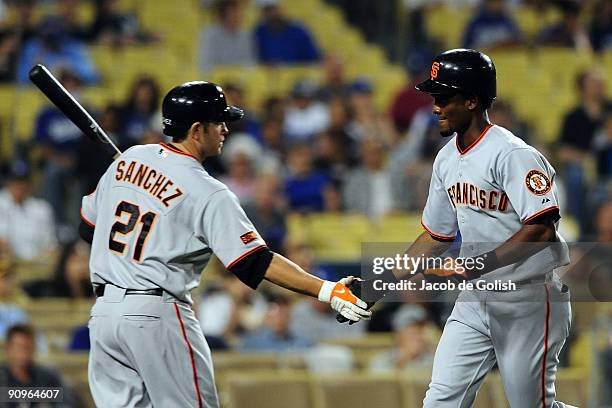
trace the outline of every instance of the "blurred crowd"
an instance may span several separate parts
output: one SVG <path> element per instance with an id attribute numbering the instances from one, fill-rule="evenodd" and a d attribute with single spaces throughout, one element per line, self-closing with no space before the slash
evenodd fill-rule
<path id="1" fill-rule="evenodd" d="M 203 28 L 194 45 L 202 80 L 212 70 L 224 65 L 236 66 L 310 64 L 320 69 L 322 80 L 318 83 L 306 78 L 297 80 L 288 94 L 271 97 L 260 106 L 248 106 L 245 88 L 238 82 L 222 84 L 229 102 L 246 110 L 245 120 L 233 123 L 221 157 L 207 160 L 204 167 L 236 193 L 250 218 L 272 250 L 282 253 L 322 278 L 336 279 L 342 271 L 318 261 L 307 243 L 292 241 L 287 232 L 288 217 L 295 214 L 361 214 L 373 220 L 392 214 L 421 211 L 426 201 L 433 159 L 446 140 L 439 136 L 431 98 L 414 90 L 414 84 L 428 75 L 432 56 L 442 49 L 426 30 L 422 15 L 435 1 L 403 0 L 409 26 L 401 54 L 409 81 L 398 85 L 396 94 L 383 110 L 374 103 L 377 88 L 367 76 L 347 79 L 347 62 L 339 53 L 321 48 L 305 23 L 287 17 L 281 0 L 250 0 L 258 15 L 255 25 L 247 30 L 242 19 L 246 0 L 202 1 L 202 5 L 215 19 Z M 51 104 L 38 112 L 33 133 L 16 145 L 13 156 L 0 155 L 0 254 L 0 337 L 8 346 L 28 343 L 34 336 L 23 307 L 29 298 L 55 297 L 87 299 L 93 296 L 89 280 L 87 245 L 76 239 L 81 197 L 91 192 L 111 161 Z M 143 28 L 136 13 L 125 12 L 115 0 L 91 0 L 96 13 L 92 22 L 83 25 L 74 12 L 77 0 L 55 0 L 57 13 L 33 20 L 36 8 L 52 0 L 6 0 L 0 3 L 0 82 L 26 85 L 29 67 L 43 61 L 77 99 L 81 100 L 122 150 L 137 144 L 165 141 L 161 130 L 160 102 L 165 92 L 151 75 L 137 78 L 125 100 L 102 106 L 89 106 L 81 91 L 103 80 L 88 51 L 91 44 L 105 44 L 115 47 L 132 47 L 164 41 L 164 34 Z M 382 306 L 368 325 L 338 325 L 328 306 L 265 288 L 255 293 L 217 265 L 210 266 L 212 278 L 197 301 L 198 317 L 212 348 L 248 351 L 292 351 L 309 349 L 323 341 L 362 336 L 368 332 L 394 332 L 395 348 L 371 361 L 371 369 L 378 371 L 431 365 L 432 350 L 427 334 L 443 324 L 449 305 L 431 304 L 391 304 Z M 605 86 L 606 72 L 594 65 L 575 77 L 576 105 L 563 117 L 558 138 L 553 145 L 542 144 L 537 134 L 517 115 L 513 106 L 501 96 L 490 109 L 491 122 L 504 126 L 543 151 L 556 166 L 564 216 L 578 225 L 569 238 L 574 241 L 612 242 L 612 104 Z M 532 0 L 464 0 L 475 12 L 465 28 L 462 46 L 484 50 L 515 47 L 556 46 L 606 53 L 612 52 L 612 0 L 585 2 Z M 381 2 L 364 0 L 328 0 L 346 11 L 344 16 L 372 41 L 386 41 L 374 33 L 392 14 L 376 9 Z M 512 11 L 520 5 L 559 11 L 559 19 L 531 39 L 519 30 Z M 55 266 L 47 277 L 16 286 L 14 263 L 35 263 L 42 259 L 53 259 Z M 69 346 L 75 350 L 88 349 L 87 328 L 76 328 Z M 10 378 L 20 384 L 31 384 L 32 376 L 22 375 L 18 362 L 8 361 Z"/>

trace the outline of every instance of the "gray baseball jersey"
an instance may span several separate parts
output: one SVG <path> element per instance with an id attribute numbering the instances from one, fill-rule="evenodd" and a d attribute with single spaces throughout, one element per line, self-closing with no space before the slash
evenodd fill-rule
<path id="1" fill-rule="evenodd" d="M 456 136 L 443 147 L 435 159 L 428 199 L 423 213 L 422 224 L 431 235 L 452 240 L 459 231 L 462 239 L 461 256 L 474 256 L 495 248 L 515 234 L 524 223 L 546 212 L 559 209 L 554 169 L 543 155 L 507 130 L 499 126 L 492 125 L 488 127 L 475 142 L 464 150 L 460 149 Z M 562 237 L 557 233 L 560 244 L 550 247 L 523 261 L 497 270 L 484 276 L 488 280 L 509 278 L 518 282 L 541 276 L 555 268 L 569 263 L 568 250 Z"/>
<path id="2" fill-rule="evenodd" d="M 484 377 L 497 362 L 509 403 L 512 408 L 535 407 L 564 407 L 563 403 L 555 401 L 554 379 L 560 351 L 569 332 L 570 318 L 569 292 L 552 270 L 569 262 L 567 247 L 559 235 L 561 243 L 538 253 L 521 262 L 497 270 L 483 276 L 487 280 L 510 280 L 520 283 L 516 291 L 498 292 L 483 290 L 462 291 L 446 324 L 435 355 L 431 382 L 424 401 L 424 407 L 471 407 Z M 559 209 L 555 185 L 555 171 L 542 154 L 504 128 L 494 125 L 487 127 L 476 141 L 464 149 L 459 148 L 456 134 L 441 150 L 435 160 L 428 198 L 422 220 L 423 227 L 434 237 L 451 241 L 459 231 L 462 239 L 460 256 L 473 256 L 495 248 L 519 231 L 524 223 L 542 214 Z"/>
<path id="3" fill-rule="evenodd" d="M 94 284 L 111 283 L 122 288 L 139 289 L 161 288 L 182 300 L 191 302 L 190 291 L 199 284 L 200 275 L 213 252 L 227 268 L 265 244 L 240 206 L 237 197 L 222 183 L 210 176 L 196 159 L 169 146 L 157 144 L 131 147 L 107 169 L 93 193 L 82 199 L 82 217 L 95 227 L 90 262 L 91 277 Z"/>
<path id="4" fill-rule="evenodd" d="M 198 285 L 201 273 L 213 252 L 227 268 L 266 245 L 239 205 L 237 197 L 223 184 L 210 176 L 195 158 L 169 145 L 162 144 L 132 147 L 120 156 L 107 170 L 100 180 L 95 192 L 83 198 L 80 216 L 94 228 L 90 262 L 91 278 L 94 285 L 105 285 L 104 293 L 93 307 L 89 324 L 91 343 L 88 374 L 93 397 L 97 406 L 187 406 L 217 408 L 219 404 L 214 381 L 211 354 L 199 324 L 191 308 L 190 291 Z M 138 294 L 135 290 L 153 290 L 163 288 L 163 294 Z"/>

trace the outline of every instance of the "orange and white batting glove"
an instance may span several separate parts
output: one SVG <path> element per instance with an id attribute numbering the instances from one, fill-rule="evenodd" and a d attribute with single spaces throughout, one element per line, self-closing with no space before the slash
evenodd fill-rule
<path id="1" fill-rule="evenodd" d="M 361 320 L 369 320 L 372 312 L 367 310 L 367 304 L 352 293 L 347 286 L 357 278 L 349 276 L 337 282 L 325 281 L 324 282 L 319 292 L 318 299 L 323 302 L 330 303 L 332 309 L 351 321 L 357 322 Z"/>

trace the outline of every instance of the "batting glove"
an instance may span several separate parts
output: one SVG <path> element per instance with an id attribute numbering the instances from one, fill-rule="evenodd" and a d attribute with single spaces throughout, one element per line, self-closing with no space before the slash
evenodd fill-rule
<path id="1" fill-rule="evenodd" d="M 349 276 L 337 282 L 325 281 L 324 282 L 319 292 L 318 299 L 323 302 L 331 304 L 331 308 L 350 321 L 357 322 L 361 320 L 369 320 L 372 312 L 367 310 L 367 304 L 352 293 L 347 286 L 351 284 L 356 278 Z"/>
<path id="2" fill-rule="evenodd" d="M 354 295 L 361 299 L 365 290 L 367 287 L 371 288 L 375 279 L 365 280 L 356 278 L 350 283 L 347 286 Z M 378 291 L 372 290 L 369 294 L 369 298 L 366 303 L 367 305 L 366 310 L 370 310 L 377 302 L 386 296 L 387 292 L 385 291 Z M 397 278 L 389 271 L 382 275 L 383 281 L 395 282 Z M 350 321 L 338 312 L 336 319 L 339 323 L 344 323 L 348 321 L 350 325 L 354 324 L 354 321 Z"/>

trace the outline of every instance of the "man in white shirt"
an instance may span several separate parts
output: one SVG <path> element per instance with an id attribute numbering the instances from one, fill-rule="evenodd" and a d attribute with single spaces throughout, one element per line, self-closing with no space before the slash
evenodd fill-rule
<path id="1" fill-rule="evenodd" d="M 31 187 L 30 172 L 27 164 L 21 161 L 17 161 L 13 165 L 6 187 L 0 191 L 0 233 L 0 243 L 8 246 L 18 259 L 30 261 L 53 252 L 57 249 L 57 243 L 54 218 L 51 206 L 45 201 L 31 196 Z"/>

